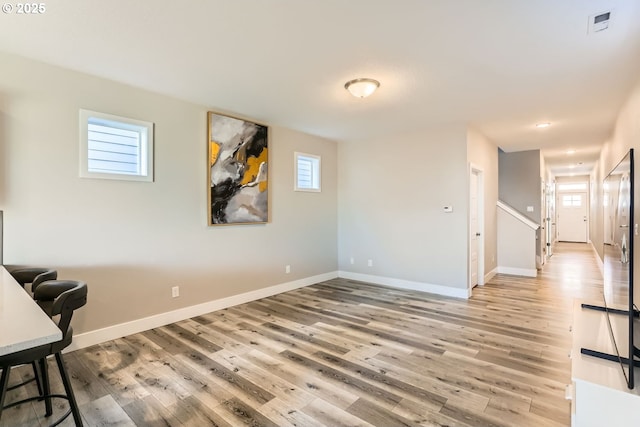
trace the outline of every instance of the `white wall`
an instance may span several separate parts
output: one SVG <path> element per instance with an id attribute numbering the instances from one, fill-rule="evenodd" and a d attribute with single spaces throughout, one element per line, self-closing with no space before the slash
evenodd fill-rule
<path id="1" fill-rule="evenodd" d="M 467 292 L 467 267 L 468 193 L 467 131 L 465 126 L 453 126 L 446 129 L 400 134 L 392 138 L 380 138 L 363 141 L 340 143 L 338 148 L 339 166 L 338 176 L 339 256 L 339 269 L 348 277 L 363 278 L 389 284 L 410 285 L 416 288 L 460 295 Z M 448 205 L 453 206 L 453 213 L 444 213 L 443 208 Z M 374 263 L 372 267 L 366 266 L 369 259 Z"/>
<path id="2" fill-rule="evenodd" d="M 271 222 L 265 225 L 207 227 L 207 181 L 206 107 L 192 104 L 109 81 L 0 53 L 0 209 L 5 211 L 4 263 L 49 266 L 59 269 L 60 277 L 86 280 L 89 285 L 89 303 L 75 318 L 75 332 L 83 332 L 300 279 L 337 271 L 337 146 L 334 142 L 274 126 L 270 128 L 269 157 Z M 146 183 L 78 178 L 78 112 L 81 108 L 155 122 L 155 183 Z M 293 151 L 302 151 L 322 156 L 322 193 L 293 192 Z M 172 300 L 170 287 L 180 284 L 182 296 Z M 291 274 L 285 274 L 285 264 L 291 264 Z"/>
<path id="3" fill-rule="evenodd" d="M 602 260 L 603 253 L 602 242 L 604 233 L 602 199 L 602 181 L 625 155 L 630 148 L 635 148 L 635 172 L 634 193 L 635 207 L 634 224 L 640 223 L 640 101 L 640 80 L 631 92 L 626 102 L 618 115 L 612 136 L 604 145 L 597 165 L 592 174 L 592 180 L 598 188 L 593 192 L 598 199 L 592 205 L 591 215 L 593 227 L 592 241 Z M 634 268 L 636 272 L 640 271 L 640 258 L 636 255 L 634 259 Z M 640 247 L 640 237 L 634 236 L 634 244 L 637 252 Z M 640 306 L 640 291 L 634 295 L 635 303 Z"/>
<path id="4" fill-rule="evenodd" d="M 496 269 L 496 210 L 498 171 L 497 147 L 481 135 L 460 125 L 356 142 L 337 143 L 276 126 L 270 126 L 270 223 L 266 225 L 206 227 L 206 112 L 208 108 L 101 79 L 1 53 L 0 84 L 0 210 L 5 210 L 5 263 L 50 266 L 58 269 L 61 277 L 86 280 L 90 287 L 89 305 L 79 312 L 74 324 L 78 334 L 263 289 L 340 271 L 375 281 L 458 296 L 468 296 L 468 241 L 469 163 L 482 168 L 485 174 L 485 272 Z M 83 108 L 155 122 L 155 183 L 142 183 L 78 178 L 78 110 Z M 322 193 L 293 192 L 293 151 L 322 155 Z M 172 300 L 170 288 L 180 284 L 182 296 Z M 285 274 L 284 265 L 291 264 L 292 274 Z M 447 205 L 454 206 L 451 214 L 442 209 Z"/>
<path id="5" fill-rule="evenodd" d="M 602 170 L 602 156 L 605 150 L 603 149 L 600 160 L 596 164 L 590 176 L 590 188 L 591 192 L 590 201 L 590 212 L 589 233 L 591 242 L 599 256 L 601 262 L 604 258 L 604 220 L 603 197 L 603 182 L 604 176 Z M 604 145 L 606 150 L 607 144 Z"/>
<path id="6" fill-rule="evenodd" d="M 537 272 L 536 267 L 536 230 L 531 227 L 520 219 L 502 208 L 498 208 L 498 272 L 506 274 L 512 274 L 532 277 L 536 277 Z"/>

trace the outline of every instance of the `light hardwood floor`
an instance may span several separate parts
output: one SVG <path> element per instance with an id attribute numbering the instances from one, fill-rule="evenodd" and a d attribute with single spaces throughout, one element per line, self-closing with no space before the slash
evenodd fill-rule
<path id="1" fill-rule="evenodd" d="M 474 289 L 472 299 L 463 300 L 336 279 L 109 342 L 64 355 L 86 426 L 368 426 L 553 427 L 570 425 L 569 403 L 564 399 L 566 385 L 570 382 L 571 312 L 573 298 L 601 300 L 601 276 L 590 245 L 565 243 L 556 245 L 555 254 L 535 279 L 498 275 L 484 286 Z M 47 426 L 42 404 L 38 402 L 5 411 L 0 426 Z M 9 395 L 9 401 L 22 397 L 26 388 Z M 60 413 L 67 404 L 58 403 L 55 414 Z M 51 373 L 54 381 L 58 374 L 52 364 Z M 17 371 L 28 378 L 28 368 Z M 74 425 L 70 419 L 61 425 Z"/>

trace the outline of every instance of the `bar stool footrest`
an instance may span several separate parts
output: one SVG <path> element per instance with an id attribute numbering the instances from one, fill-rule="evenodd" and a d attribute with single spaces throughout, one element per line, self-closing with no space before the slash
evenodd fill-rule
<path id="1" fill-rule="evenodd" d="M 47 398 L 57 398 L 64 399 L 70 402 L 70 398 L 66 395 L 60 394 L 50 394 L 48 395 L 44 395 L 34 396 L 17 401 L 11 403 L 7 405 L 2 408 L 4 410 L 21 404 L 30 402 L 35 401 L 41 401 Z M 57 420 L 52 424 L 48 427 L 54 427 L 58 425 L 64 421 L 68 416 L 72 414 L 71 406 L 65 414 L 64 414 Z"/>

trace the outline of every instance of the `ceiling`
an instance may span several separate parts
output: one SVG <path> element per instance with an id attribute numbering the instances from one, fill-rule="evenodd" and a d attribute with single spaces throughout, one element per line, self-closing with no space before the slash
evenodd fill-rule
<path id="1" fill-rule="evenodd" d="M 611 134 L 616 115 L 640 76 L 640 0 L 386 0 L 191 0 L 187 2 L 160 0 L 67 0 L 45 2 L 46 10 L 42 15 L 0 14 L 0 51 L 13 53 L 202 104 L 215 111 L 235 114 L 271 125 L 279 125 L 340 141 L 363 141 L 373 136 L 392 136 L 397 133 L 447 125 L 469 125 L 487 136 L 506 152 L 540 149 L 555 174 L 588 173 L 597 158 L 603 143 Z M 344 88 L 345 81 L 365 76 L 381 81 L 381 88 L 368 99 L 354 99 Z M 609 29 L 595 33 L 588 33 L 588 16 L 612 11 Z M 537 122 L 552 122 L 547 129 L 535 129 Z M 565 154 L 569 148 L 577 151 L 572 155 Z"/>

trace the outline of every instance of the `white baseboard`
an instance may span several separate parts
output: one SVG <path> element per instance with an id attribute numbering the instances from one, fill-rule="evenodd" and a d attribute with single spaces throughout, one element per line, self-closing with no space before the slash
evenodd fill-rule
<path id="1" fill-rule="evenodd" d="M 513 275 L 531 277 L 537 277 L 537 269 L 525 269 L 519 268 L 505 267 L 497 266 L 497 273 Z"/>
<path id="2" fill-rule="evenodd" d="M 168 312 L 115 325 L 96 330 L 74 335 L 72 344 L 64 352 L 72 351 L 144 331 L 215 311 L 267 297 L 339 277 L 337 272 L 330 272 L 256 290 L 175 310 Z"/>
<path id="3" fill-rule="evenodd" d="M 352 280 L 356 280 L 366 282 L 404 289 L 413 290 L 447 296 L 467 299 L 471 296 L 469 288 L 456 288 L 445 286 L 425 283 L 372 275 L 343 271 L 339 271 L 338 274 L 340 278 L 344 278 Z"/>
<path id="4" fill-rule="evenodd" d="M 494 268 L 494 269 L 487 273 L 484 278 L 484 283 L 482 284 L 489 282 L 497 273 L 497 268 Z"/>

